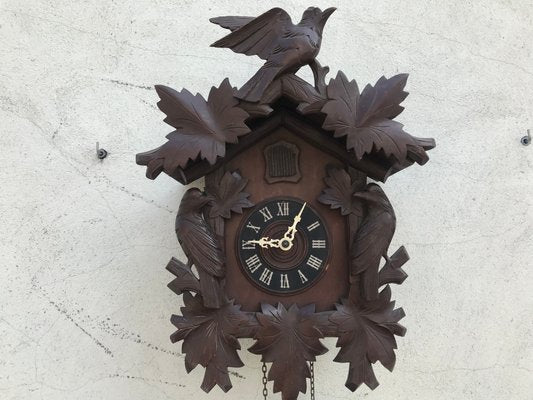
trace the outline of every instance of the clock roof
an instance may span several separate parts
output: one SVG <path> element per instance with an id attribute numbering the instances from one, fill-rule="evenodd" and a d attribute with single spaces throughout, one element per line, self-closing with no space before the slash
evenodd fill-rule
<path id="1" fill-rule="evenodd" d="M 235 98 L 236 88 L 232 88 L 226 78 L 218 88 L 212 87 L 207 101 L 199 94 L 193 95 L 185 89 L 180 92 L 164 86 L 155 86 L 160 99 L 158 106 L 166 115 L 165 122 L 177 129 L 167 136 L 168 142 L 153 150 L 136 155 L 137 164 L 147 166 L 147 178 L 155 179 L 162 171 L 183 184 L 188 184 L 223 166 L 227 162 L 259 141 L 281 126 L 287 129 L 346 164 L 363 172 L 373 179 L 384 182 L 389 176 L 415 163 L 424 164 L 428 159 L 426 151 L 435 147 L 434 139 L 413 137 L 403 130 L 403 125 L 393 119 L 404 109 L 399 105 L 409 93 L 403 91 L 408 74 L 401 74 L 388 79 L 382 76 L 374 86 L 369 85 L 360 93 L 355 81 L 351 81 L 341 72 L 326 85 L 325 78 L 328 68 L 318 66 L 315 87 L 294 74 L 283 75 L 269 86 L 259 101 L 254 103 Z"/>

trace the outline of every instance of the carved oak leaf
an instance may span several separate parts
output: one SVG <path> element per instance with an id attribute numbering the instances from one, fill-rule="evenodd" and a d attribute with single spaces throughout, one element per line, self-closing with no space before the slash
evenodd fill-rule
<path id="1" fill-rule="evenodd" d="M 361 202 L 354 198 L 353 194 L 358 191 L 358 183 L 352 183 L 352 180 L 350 176 L 344 169 L 334 168 L 329 168 L 328 175 L 325 179 L 327 186 L 317 200 L 326 205 L 330 205 L 331 209 L 340 209 L 342 215 L 355 214 L 353 215 L 362 216 L 363 214 Z"/>
<path id="2" fill-rule="evenodd" d="M 201 295 L 194 296 L 188 292 L 184 292 L 183 297 L 185 306 L 181 308 L 183 316 L 173 315 L 171 321 L 178 329 L 171 337 L 172 344 L 183 339 L 182 351 L 185 355 L 185 366 L 188 373 L 199 364 L 206 368 L 201 388 L 208 393 L 216 384 L 226 393 L 232 386 L 228 374 L 228 367 L 240 367 L 244 365 L 239 357 L 237 352 L 241 347 L 235 335 L 240 325 L 245 325 L 249 323 L 248 315 L 240 311 L 240 306 L 234 305 L 232 300 L 218 309 L 209 309 L 204 307 Z"/>
<path id="3" fill-rule="evenodd" d="M 214 188 L 213 193 L 209 193 L 210 198 L 212 199 L 210 203 L 211 207 L 208 215 L 212 218 L 220 216 L 224 218 L 230 218 L 232 211 L 241 215 L 243 208 L 251 208 L 254 204 L 247 198 L 251 195 L 243 191 L 248 182 L 248 180 L 241 177 L 239 173 L 235 171 L 232 173 L 227 171 L 220 180 L 220 184 Z"/>
<path id="4" fill-rule="evenodd" d="M 306 393 L 306 378 L 310 377 L 308 361 L 315 361 L 315 356 L 323 354 L 328 351 L 321 343 L 319 339 L 323 337 L 322 333 L 315 327 L 312 319 L 315 309 L 315 305 L 309 305 L 300 309 L 294 304 L 287 310 L 280 302 L 277 308 L 267 304 L 262 304 L 262 314 L 257 312 L 256 317 L 260 325 L 255 335 L 256 343 L 248 350 L 255 354 L 262 354 L 262 362 L 272 362 L 268 375 L 268 380 L 274 381 L 274 392 L 282 391 L 282 400 L 295 400 L 299 392 Z"/>
<path id="5" fill-rule="evenodd" d="M 405 316 L 402 308 L 394 309 L 395 301 L 390 302 L 391 292 L 390 287 L 386 286 L 380 294 L 379 299 L 371 302 L 365 302 L 357 306 L 347 299 L 343 299 L 341 304 L 336 304 L 336 310 L 330 317 L 330 321 L 338 326 L 339 338 L 336 346 L 341 348 L 334 361 L 339 362 L 349 362 L 350 366 L 347 380 L 345 384 L 348 389 L 355 391 L 363 382 L 373 390 L 379 385 L 372 368 L 373 363 L 380 361 L 388 370 L 392 371 L 395 363 L 395 356 L 394 351 L 397 347 L 394 335 L 403 336 L 405 332 L 405 328 L 397 322 Z"/>
<path id="6" fill-rule="evenodd" d="M 142 165 L 147 165 L 147 176 L 153 179 L 163 170 L 171 176 L 176 175 L 179 168 L 184 168 L 190 160 L 194 160 L 199 156 L 214 165 L 218 157 L 224 157 L 226 143 L 237 143 L 239 137 L 251 131 L 244 122 L 248 117 L 248 113 L 242 109 L 238 107 L 239 101 L 233 97 L 233 90 L 228 79 L 224 79 L 219 88 L 212 87 L 207 101 L 199 94 L 194 95 L 185 88 L 180 92 L 162 85 L 156 85 L 156 90 L 160 98 L 158 106 L 166 115 L 165 122 L 177 129 L 167 136 L 168 142 L 158 148 L 148 152 L 137 154 L 137 162 Z"/>
<path id="7" fill-rule="evenodd" d="M 391 120 L 404 110 L 399 104 L 407 97 L 408 93 L 403 90 L 407 80 L 408 74 L 399 74 L 389 79 L 382 77 L 378 80 L 375 86 L 367 85 L 361 94 L 355 80 L 349 81 L 343 72 L 339 71 L 336 78 L 331 79 L 327 89 L 328 100 L 321 110 L 326 116 L 323 126 L 324 129 L 333 130 L 335 137 L 346 137 L 346 145 L 348 150 L 353 150 L 358 161 L 366 154 L 374 152 L 383 151 L 386 157 L 392 157 L 397 161 L 401 163 L 407 160 L 423 164 L 429 160 L 425 150 L 433 147 L 427 140 L 414 137 L 404 131 L 402 123 Z"/>

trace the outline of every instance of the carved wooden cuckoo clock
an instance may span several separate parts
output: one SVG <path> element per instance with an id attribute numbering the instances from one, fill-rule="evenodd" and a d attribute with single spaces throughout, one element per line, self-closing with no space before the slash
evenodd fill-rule
<path id="1" fill-rule="evenodd" d="M 206 369 L 202 387 L 207 392 L 217 385 L 227 392 L 231 387 L 227 368 L 241 367 L 239 338 L 253 338 L 256 342 L 249 350 L 271 366 L 266 377 L 284 400 L 296 399 L 300 392 L 306 393 L 307 379 L 311 379 L 315 358 L 327 351 L 320 339 L 336 336 L 339 350 L 335 361 L 349 364 L 346 386 L 353 391 L 364 383 L 373 390 L 378 384 L 371 365 L 378 361 L 390 371 L 395 366 L 395 335 L 402 336 L 406 330 L 398 323 L 405 313 L 392 302 L 390 284 L 401 284 L 407 276 L 401 267 L 409 258 L 403 246 L 391 253 L 388 248 L 395 230 L 395 213 L 381 185 L 367 182 L 367 178 L 381 182 L 414 163 L 423 164 L 428 161 L 427 151 L 435 146 L 434 139 L 411 137 L 395 119 L 402 111 L 407 74 L 383 78 L 361 90 L 340 71 L 325 84 L 328 69 L 317 62 L 324 25 L 334 10 L 310 7 L 296 26 L 285 11 L 277 7 L 257 17 L 217 17 L 210 21 L 232 31 L 212 45 L 265 59 L 265 64 L 239 89 L 232 87 L 227 78 L 211 90 L 207 100 L 198 94 L 156 85 L 160 110 L 167 115 L 164 121 L 175 129 L 160 148 L 136 155 L 138 164 L 147 166 L 147 177 L 154 180 L 162 171 L 185 185 L 205 176 L 205 190 L 188 189 L 181 202 L 176 221 L 176 234 L 188 260 L 171 259 L 167 268 L 175 277 L 168 287 L 183 298 L 181 313 L 170 318 L 177 330 L 171 337 L 172 342 L 182 341 L 187 372 L 200 365 Z M 309 65 L 315 77 L 312 85 L 294 74 L 303 65 Z"/>

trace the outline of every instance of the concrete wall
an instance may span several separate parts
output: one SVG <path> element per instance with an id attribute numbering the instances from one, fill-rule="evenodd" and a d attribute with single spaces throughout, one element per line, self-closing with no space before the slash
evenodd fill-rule
<path id="1" fill-rule="evenodd" d="M 200 391 L 201 370 L 186 375 L 179 346 L 170 345 L 170 314 L 178 311 L 181 302 L 165 287 L 171 277 L 163 268 L 171 256 L 182 256 L 173 233 L 174 216 L 185 188 L 163 175 L 155 183 L 144 178 L 144 169 L 134 164 L 134 154 L 158 146 L 171 129 L 163 123 L 152 84 L 159 83 L 207 94 L 209 87 L 227 76 L 239 86 L 259 67 L 261 61 L 208 46 L 225 32 L 208 22 L 208 17 L 231 14 L 256 15 L 279 3 L 260 1 L 91 1 L 1 0 L 0 5 L 0 258 L 0 399 L 114 399 L 260 399 L 260 366 L 258 357 L 240 352 L 247 366 L 236 371 L 233 390 L 226 394 L 215 388 L 211 396 Z M 364 388 L 354 396 L 343 387 L 347 366 L 330 362 L 336 353 L 333 340 L 326 341 L 330 351 L 317 362 L 317 399 L 533 399 L 532 364 L 533 145 L 525 148 L 519 141 L 526 128 L 533 128 L 533 3 L 527 0 L 447 1 L 389 1 L 316 1 L 316 6 L 338 6 L 326 29 L 320 59 L 335 73 L 339 68 L 362 84 L 403 71 L 411 74 L 406 110 L 400 118 L 413 135 L 435 137 L 438 144 L 425 168 L 415 166 L 391 178 L 385 187 L 399 215 L 394 247 L 404 243 L 413 259 L 405 266 L 411 276 L 402 287 L 394 288 L 394 297 L 406 311 L 407 336 L 400 340 L 395 373 L 376 367 L 381 385 L 374 393 Z M 288 0 L 283 6 L 296 20 L 309 2 Z M 96 140 L 111 153 L 103 162 L 94 157 Z"/>

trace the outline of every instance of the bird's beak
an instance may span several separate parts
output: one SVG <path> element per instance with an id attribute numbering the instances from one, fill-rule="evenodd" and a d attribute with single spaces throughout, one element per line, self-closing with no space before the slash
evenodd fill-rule
<path id="1" fill-rule="evenodd" d="M 336 9 L 335 7 L 331 7 L 326 9 L 322 12 L 320 21 L 322 25 L 323 26 L 331 15 Z"/>

